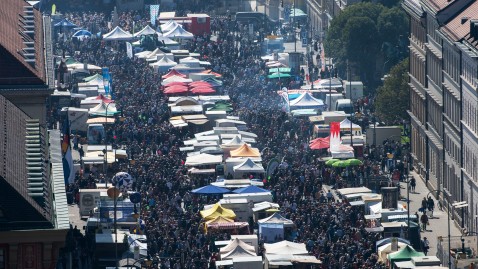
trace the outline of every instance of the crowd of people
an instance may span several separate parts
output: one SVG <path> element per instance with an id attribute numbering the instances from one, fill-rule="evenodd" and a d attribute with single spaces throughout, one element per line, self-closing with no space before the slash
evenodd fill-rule
<path id="1" fill-rule="evenodd" d="M 200 54 L 203 59 L 209 61 L 214 72 L 222 74 L 224 84 L 221 91 L 229 95 L 234 109 L 231 114 L 239 117 L 246 122 L 250 131 L 258 135 L 256 147 L 261 148 L 264 165 L 274 158 L 286 163 L 264 181 L 264 188 L 271 190 L 275 202 L 281 204 L 281 214 L 295 222 L 294 241 L 306 243 L 308 251 L 323 262 L 322 267 L 334 269 L 385 268 L 384 264 L 378 263 L 375 246 L 380 234 L 366 233 L 363 213 L 341 201 L 335 199 L 322 188 L 323 183 L 339 188 L 350 183 L 351 178 L 357 185 L 363 179 L 375 174 L 380 174 L 403 168 L 386 166 L 386 153 L 393 152 L 395 158 L 400 158 L 401 144 L 390 142 L 380 147 L 376 154 L 366 154 L 364 166 L 355 168 L 346 178 L 342 170 L 324 166 L 320 153 L 309 149 L 308 145 L 312 135 L 312 124 L 304 119 L 290 118 L 281 105 L 281 97 L 275 92 L 283 86 L 277 81 L 264 79 L 268 71 L 261 58 L 260 45 L 249 39 L 228 22 L 227 18 L 213 20 L 215 38 L 196 37 L 188 42 L 184 48 Z M 94 187 L 95 183 L 104 182 L 116 172 L 125 171 L 135 177 L 134 189 L 142 194 L 141 218 L 145 221 L 144 234 L 148 235 L 148 254 L 157 258 L 162 268 L 185 268 L 190 269 L 215 268 L 215 241 L 229 239 L 229 233 L 206 234 L 200 229 L 201 217 L 199 213 L 205 203 L 216 202 L 210 198 L 191 195 L 190 190 L 203 186 L 214 179 L 205 177 L 190 177 L 184 164 L 186 155 L 179 150 L 183 141 L 194 136 L 187 128 L 174 128 L 169 122 L 167 99 L 160 90 L 161 74 L 153 71 L 143 59 L 127 58 L 123 44 L 110 44 L 98 38 L 82 40 L 60 39 L 54 44 L 58 56 L 63 51 L 80 61 L 109 68 L 113 76 L 113 87 L 117 109 L 123 112 L 124 121 L 117 122 L 109 132 L 115 147 L 125 148 L 131 161 L 116 163 L 108 168 L 106 176 L 99 170 L 90 172 L 88 178 L 78 174 L 72 189 Z M 65 14 L 67 18 L 79 26 L 95 29 L 104 33 L 108 32 L 108 14 L 86 12 Z M 134 25 L 139 29 L 148 23 L 149 15 L 138 13 L 121 13 L 118 24 L 128 31 Z"/>

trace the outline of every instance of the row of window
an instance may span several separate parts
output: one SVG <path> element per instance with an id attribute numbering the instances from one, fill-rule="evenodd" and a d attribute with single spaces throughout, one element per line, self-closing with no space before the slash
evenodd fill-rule
<path id="1" fill-rule="evenodd" d="M 417 159 L 419 163 L 423 163 L 421 164 L 426 167 L 426 146 L 424 137 L 421 136 L 419 132 L 413 124 L 412 127 L 412 151 L 416 156 Z"/>
<path id="2" fill-rule="evenodd" d="M 453 47 L 446 43 L 445 43 L 443 47 L 443 68 L 457 84 L 460 80 L 460 55 L 453 48 Z"/>
<path id="3" fill-rule="evenodd" d="M 463 57 L 462 66 L 464 80 L 465 78 L 474 88 L 478 87 L 477 76 L 477 66 L 476 61 L 472 61 L 474 60 L 467 58 L 469 57 Z"/>
<path id="4" fill-rule="evenodd" d="M 466 140 L 464 144 L 463 142 L 463 147 L 464 155 L 463 166 L 466 171 L 472 178 L 475 183 L 478 179 L 478 154 L 474 148 L 470 147 L 470 143 L 465 143 L 467 142 Z"/>
<path id="5" fill-rule="evenodd" d="M 413 90 L 411 90 L 410 93 L 411 103 L 411 107 L 410 109 L 413 114 L 417 117 L 422 124 L 424 124 L 426 120 L 425 115 L 425 105 L 422 98 Z"/>
<path id="6" fill-rule="evenodd" d="M 460 126 L 460 119 L 461 115 L 460 114 L 460 103 L 448 90 L 444 90 L 444 112 L 447 116 L 453 123 L 456 126 Z"/>
<path id="7" fill-rule="evenodd" d="M 437 56 L 430 52 L 428 53 L 427 54 L 427 74 L 432 81 L 437 85 L 441 85 L 442 81 L 442 70 L 441 61 Z"/>
<path id="8" fill-rule="evenodd" d="M 444 141 L 444 147 L 454 161 L 459 164 L 461 160 L 460 159 L 460 154 L 461 154 L 460 150 L 460 146 L 455 143 L 450 137 L 451 136 L 446 135 Z"/>
<path id="9" fill-rule="evenodd" d="M 467 126 L 469 126 L 472 131 L 476 134 L 478 134 L 478 119 L 477 115 L 478 107 L 478 102 L 475 96 L 466 92 L 467 91 L 463 91 L 462 105 L 463 107 L 463 119 L 462 119 Z"/>
<path id="10" fill-rule="evenodd" d="M 417 81 L 419 81 L 421 85 L 425 85 L 425 80 L 426 76 L 425 72 L 426 72 L 425 66 L 425 62 L 420 59 L 416 53 L 411 52 L 410 55 L 410 74 L 414 76 Z"/>
<path id="11" fill-rule="evenodd" d="M 428 112 L 427 110 L 428 116 L 428 121 L 433 127 L 436 131 L 440 137 L 443 137 L 443 130 L 442 109 L 435 101 L 430 98 L 428 100 Z"/>

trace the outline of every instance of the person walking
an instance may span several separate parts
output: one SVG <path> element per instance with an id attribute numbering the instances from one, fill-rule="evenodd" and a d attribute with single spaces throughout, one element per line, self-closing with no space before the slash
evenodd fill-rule
<path id="1" fill-rule="evenodd" d="M 424 197 L 421 202 L 421 206 L 420 211 L 424 214 L 426 213 L 427 207 L 427 201 L 426 197 Z"/>
<path id="2" fill-rule="evenodd" d="M 430 212 L 430 217 L 433 217 L 434 205 L 435 207 L 434 200 L 430 197 L 428 197 L 427 201 L 427 205 L 428 209 L 431 213 Z"/>
<path id="3" fill-rule="evenodd" d="M 427 231 L 426 229 L 428 222 L 428 215 L 427 217 L 426 213 L 423 213 L 420 219 L 420 220 L 422 224 L 422 228 L 424 232 Z"/>
<path id="4" fill-rule="evenodd" d="M 430 244 L 428 239 L 426 238 L 428 237 L 424 237 L 421 243 L 422 243 L 422 250 L 426 257 L 428 252 L 428 251 L 430 247 L 429 248 L 429 244 Z"/>
<path id="5" fill-rule="evenodd" d="M 414 194 L 415 193 L 416 183 L 416 179 L 413 177 L 411 177 L 410 186 L 411 186 L 411 190 Z"/>

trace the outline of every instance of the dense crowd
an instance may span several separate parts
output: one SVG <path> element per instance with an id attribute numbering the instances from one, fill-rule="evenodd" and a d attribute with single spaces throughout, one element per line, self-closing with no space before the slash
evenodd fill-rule
<path id="1" fill-rule="evenodd" d="M 323 191 L 322 184 L 329 184 L 338 188 L 350 184 L 350 178 L 358 180 L 380 173 L 404 168 L 388 166 L 385 154 L 393 151 L 395 158 L 400 158 L 400 144 L 389 142 L 380 147 L 377 154 L 365 154 L 365 166 L 354 168 L 346 178 L 343 170 L 326 167 L 320 158 L 320 152 L 309 150 L 308 143 L 312 135 L 312 126 L 307 120 L 291 118 L 282 110 L 281 97 L 275 92 L 285 85 L 263 79 L 268 71 L 260 57 L 260 47 L 246 37 L 226 20 L 215 19 L 213 23 L 215 38 L 196 38 L 188 42 L 184 48 L 200 54 L 203 59 L 211 62 L 213 71 L 222 74 L 224 84 L 222 91 L 230 96 L 234 109 L 232 113 L 247 122 L 250 131 L 258 135 L 256 146 L 263 151 L 263 164 L 275 157 L 288 165 L 282 166 L 269 178 L 264 180 L 266 188 L 272 191 L 275 202 L 280 203 L 282 214 L 296 223 L 292 240 L 306 244 L 311 254 L 323 261 L 322 268 L 385 268 L 383 264 L 379 264 L 375 252 L 375 243 L 379 235 L 365 232 L 363 212 L 331 197 Z M 109 130 L 114 146 L 127 149 L 128 157 L 133 161 L 116 163 L 103 176 L 102 171 L 91 171 L 88 178 L 77 175 L 76 187 L 90 187 L 119 171 L 128 171 L 136 180 L 134 188 L 141 193 L 143 201 L 141 215 L 145 222 L 144 232 L 149 240 L 149 255 L 160 258 L 161 268 L 214 268 L 215 247 L 213 241 L 230 238 L 227 233 L 204 234 L 199 225 L 201 221 L 199 212 L 204 204 L 217 201 L 212 198 L 194 196 L 189 193 L 191 189 L 205 185 L 213 178 L 189 176 L 184 165 L 186 155 L 179 150 L 183 141 L 194 135 L 185 128 L 173 128 L 168 121 L 167 99 L 160 90 L 161 74 L 153 71 L 144 60 L 127 57 L 122 44 L 108 44 L 97 37 L 80 41 L 61 39 L 55 45 L 56 52 L 66 51 L 68 55 L 74 55 L 78 61 L 108 67 L 113 75 L 113 84 L 117 109 L 123 112 L 125 120 L 116 123 L 114 129 Z M 87 12 L 66 14 L 67 18 L 77 25 L 95 29 L 104 33 L 108 31 L 107 15 L 100 13 Z M 139 13 L 121 13 L 118 24 L 128 31 L 134 25 L 136 30 L 147 24 L 149 17 Z"/>

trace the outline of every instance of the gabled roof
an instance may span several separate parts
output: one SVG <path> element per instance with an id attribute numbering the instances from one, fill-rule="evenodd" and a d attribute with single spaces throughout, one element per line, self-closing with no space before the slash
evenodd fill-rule
<path id="1" fill-rule="evenodd" d="M 153 35 L 158 33 L 153 29 L 153 28 L 148 25 L 146 26 L 141 30 L 139 32 L 135 33 L 134 34 L 135 38 L 136 36 L 147 35 Z"/>
<path id="2" fill-rule="evenodd" d="M 0 68 L 0 85 L 44 85 L 46 81 L 44 50 L 44 34 L 43 29 L 42 16 L 38 10 L 34 9 L 31 5 L 24 1 L 14 0 L 3 0 L 0 6 L 0 57 L 1 61 Z M 21 32 L 22 30 L 19 25 L 27 21 L 28 25 L 34 26 L 28 31 L 33 31 L 31 35 L 23 30 L 23 38 Z M 24 10 L 31 9 L 34 15 L 28 14 L 28 18 Z M 22 52 L 27 46 L 34 50 Z M 33 65 L 27 62 L 27 58 L 33 59 Z M 24 41 L 30 42 L 28 46 Z"/>
<path id="3" fill-rule="evenodd" d="M 260 157 L 261 155 L 258 149 L 250 147 L 248 144 L 243 144 L 242 146 L 235 150 L 233 150 L 230 152 L 230 156 L 233 157 Z"/>
<path id="4" fill-rule="evenodd" d="M 470 20 L 478 19 L 478 2 L 474 2 L 467 8 L 446 23 L 441 29 L 441 30 L 449 36 L 452 41 L 459 41 L 466 37 L 470 32 Z M 468 20 L 462 24 L 462 18 L 468 17 Z"/>
<path id="5" fill-rule="evenodd" d="M 272 215 L 266 218 L 259 220 L 258 221 L 259 224 L 283 224 L 285 228 L 286 227 L 290 227 L 294 226 L 294 222 L 291 220 L 285 218 L 279 213 L 277 212 Z"/>
<path id="6" fill-rule="evenodd" d="M 133 38 L 133 35 L 128 32 L 124 31 L 123 29 L 118 26 L 116 26 L 112 31 L 108 33 L 103 35 L 103 39 L 106 40 L 129 40 Z"/>
<path id="7" fill-rule="evenodd" d="M 297 98 L 293 100 L 290 104 L 291 107 L 300 107 L 319 106 L 323 106 L 324 104 L 322 100 L 314 98 L 310 93 L 306 92 L 304 92 Z"/>

